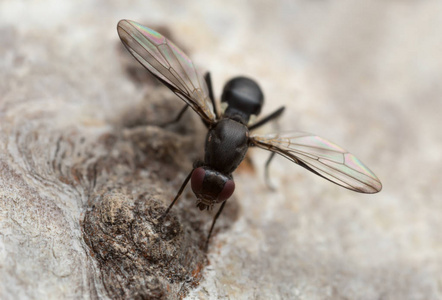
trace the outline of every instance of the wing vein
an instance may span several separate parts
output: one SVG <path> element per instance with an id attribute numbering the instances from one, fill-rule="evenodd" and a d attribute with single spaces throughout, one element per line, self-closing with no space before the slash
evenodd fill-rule
<path id="1" fill-rule="evenodd" d="M 135 22 L 127 20 L 121 20 L 118 24 L 117 28 L 121 40 L 130 53 L 151 73 L 189 105 L 208 124 L 215 122 L 216 118 L 209 96 L 206 82 L 201 80 L 202 76 L 198 73 L 193 62 L 171 41 L 153 30 Z"/>
<path id="2" fill-rule="evenodd" d="M 350 153 L 342 148 L 324 139 L 319 137 L 298 132 L 292 132 L 283 136 L 273 135 L 263 136 L 255 135 L 250 138 L 252 144 L 264 149 L 272 151 L 279 154 L 293 162 L 322 177 L 334 183 L 355 191 L 365 193 L 374 193 L 380 191 L 382 186 L 379 180 L 366 166 Z M 298 139 L 302 134 L 302 140 Z M 294 139 L 297 142 L 293 143 Z M 316 145 L 320 143 L 320 146 Z"/>

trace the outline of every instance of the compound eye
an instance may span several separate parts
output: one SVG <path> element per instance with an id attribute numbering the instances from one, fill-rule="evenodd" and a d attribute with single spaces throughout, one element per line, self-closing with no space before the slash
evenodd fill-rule
<path id="1" fill-rule="evenodd" d="M 233 180 L 228 180 L 225 184 L 221 192 L 218 197 L 218 201 L 221 202 L 225 201 L 229 198 L 230 198 L 233 193 L 235 189 L 235 184 Z"/>
<path id="2" fill-rule="evenodd" d="M 205 171 L 202 167 L 198 167 L 192 172 L 191 179 L 191 187 L 193 191 L 195 194 L 199 194 L 202 190 L 203 186 L 203 182 L 205 177 Z"/>

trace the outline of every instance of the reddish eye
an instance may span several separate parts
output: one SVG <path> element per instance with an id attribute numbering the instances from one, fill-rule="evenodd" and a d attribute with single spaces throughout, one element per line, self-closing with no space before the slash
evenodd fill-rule
<path id="1" fill-rule="evenodd" d="M 202 191 L 202 187 L 205 176 L 205 171 L 202 167 L 198 167 L 192 172 L 191 179 L 191 187 L 194 193 L 197 194 Z"/>
<path id="2" fill-rule="evenodd" d="M 192 172 L 191 179 L 191 185 L 192 189 L 196 196 L 200 199 L 204 199 L 212 203 L 218 203 L 222 202 L 226 200 L 233 194 L 235 187 L 234 181 L 230 179 L 226 176 L 212 170 L 205 169 L 202 167 L 198 167 Z"/>
<path id="3" fill-rule="evenodd" d="M 233 193 L 235 189 L 235 184 L 233 180 L 228 180 L 225 184 L 221 192 L 218 197 L 218 200 L 221 202 L 227 200 Z"/>

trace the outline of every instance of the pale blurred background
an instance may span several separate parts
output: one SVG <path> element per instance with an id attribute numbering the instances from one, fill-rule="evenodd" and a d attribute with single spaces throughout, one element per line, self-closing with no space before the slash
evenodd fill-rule
<path id="1" fill-rule="evenodd" d="M 202 72 L 211 70 L 217 99 L 226 80 L 237 75 L 246 75 L 258 80 L 267 100 L 262 114 L 269 113 L 284 104 L 287 108 L 278 125 L 283 130 L 295 129 L 318 134 L 348 149 L 365 163 L 382 181 L 384 190 L 374 195 L 361 195 L 338 187 L 281 158 L 275 160 L 270 170 L 276 190 L 271 192 L 264 184 L 263 166 L 268 153 L 253 149 L 252 158 L 256 173 L 237 173 L 235 198 L 241 208 L 240 218 L 229 228 L 214 237 L 209 255 L 210 263 L 199 286 L 189 294 L 188 298 L 229 299 L 442 299 L 442 186 L 441 182 L 442 152 L 442 1 L 383 1 L 219 1 L 3 1 L 0 6 L 0 116 L 6 117 L 37 106 L 46 111 L 67 109 L 81 122 L 104 126 L 122 111 L 142 101 L 143 93 L 122 71 L 116 24 L 121 19 L 130 19 L 146 25 L 167 27 L 176 43 L 182 46 Z M 12 258 L 0 255 L 0 273 L 5 261 Z M 273 130 L 270 125 L 261 132 Z"/>

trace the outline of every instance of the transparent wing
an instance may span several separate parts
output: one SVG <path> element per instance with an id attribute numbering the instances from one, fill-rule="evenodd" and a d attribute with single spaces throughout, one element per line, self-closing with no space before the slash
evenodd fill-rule
<path id="1" fill-rule="evenodd" d="M 192 62 L 177 46 L 160 34 L 151 29 L 133 21 L 125 20 L 120 20 L 117 26 L 117 30 L 120 38 L 126 48 L 143 66 L 189 105 L 206 121 L 210 123 L 216 119 L 206 83 L 202 76 L 196 70 Z"/>
<path id="2" fill-rule="evenodd" d="M 382 189 L 382 185 L 380 181 L 373 172 L 368 169 L 365 165 L 352 154 L 340 147 L 320 137 L 306 133 L 300 132 L 294 132 L 285 134 L 275 134 L 263 136 L 257 135 L 251 136 L 251 142 L 258 147 L 275 152 L 281 155 L 314 173 L 334 183 L 354 191 L 364 193 L 374 193 L 378 192 Z"/>

